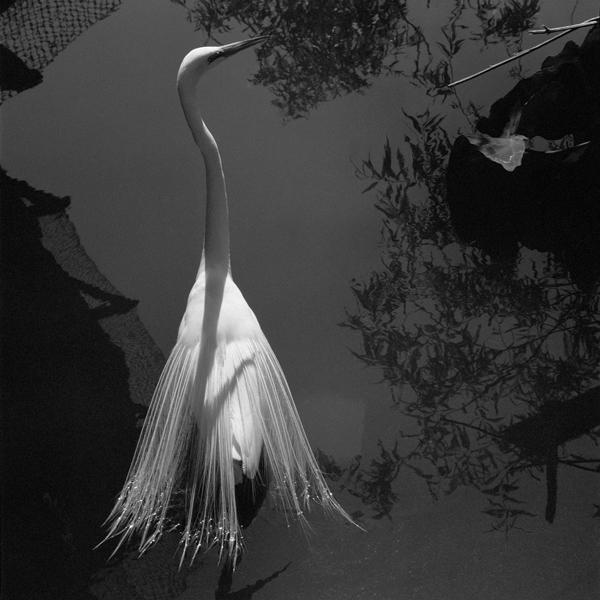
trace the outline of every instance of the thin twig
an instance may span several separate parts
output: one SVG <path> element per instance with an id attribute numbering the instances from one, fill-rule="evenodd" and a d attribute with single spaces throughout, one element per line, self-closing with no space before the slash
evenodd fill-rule
<path id="1" fill-rule="evenodd" d="M 453 87 L 475 78 L 510 62 L 518 59 L 570 33 L 571 29 L 560 33 L 552 38 L 526 50 L 520 52 L 512 56 L 481 71 L 462 79 L 447 85 L 447 87 Z M 598 16 L 589 20 L 590 22 L 598 20 Z"/>
<path id="2" fill-rule="evenodd" d="M 595 473 L 599 473 L 598 468 L 592 469 L 575 463 L 562 460 L 559 459 L 559 464 L 562 464 L 566 466 L 569 466 L 582 470 Z"/>
<path id="3" fill-rule="evenodd" d="M 566 26 L 553 28 L 549 28 L 546 26 L 542 26 L 542 29 L 534 30 L 529 31 L 530 34 L 548 34 L 557 32 L 574 30 L 579 28 L 586 27 L 590 27 L 595 25 L 599 21 L 600 17 L 595 17 L 580 23 Z"/>

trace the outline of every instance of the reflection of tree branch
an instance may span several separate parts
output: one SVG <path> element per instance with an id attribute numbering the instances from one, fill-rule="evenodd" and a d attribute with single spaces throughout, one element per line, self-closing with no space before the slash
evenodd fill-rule
<path id="1" fill-rule="evenodd" d="M 484 435 L 498 438 L 503 440 L 501 433 L 496 432 L 484 429 L 480 427 L 466 423 L 461 422 L 444 416 L 440 416 L 440 420 L 455 425 L 460 426 L 474 430 L 484 434 Z"/>
<path id="2" fill-rule="evenodd" d="M 559 459 L 558 463 L 568 466 L 572 467 L 589 472 L 593 473 L 598 474 L 599 472 L 598 468 L 591 468 L 585 467 L 581 465 L 567 460 L 563 460 Z M 593 461 L 588 461 L 591 462 Z"/>
<path id="3" fill-rule="evenodd" d="M 556 517 L 558 485 L 558 465 L 563 464 L 598 474 L 599 469 L 586 467 L 578 463 L 600 463 L 600 459 L 588 459 L 583 457 L 573 456 L 569 459 L 558 459 L 558 448 L 566 442 L 582 435 L 600 424 L 600 385 L 580 395 L 565 402 L 554 402 L 544 405 L 540 411 L 500 431 L 492 431 L 472 424 L 454 420 L 446 415 L 438 415 L 438 424 L 442 422 L 457 427 L 475 431 L 488 437 L 496 438 L 524 451 L 523 455 L 512 466 L 504 465 L 506 475 L 524 470 L 529 470 L 536 467 L 543 468 L 546 475 L 546 487 L 547 495 L 545 517 L 550 524 Z M 453 473 L 446 475 L 451 479 L 450 490 L 454 489 L 456 480 L 471 479 L 471 466 L 461 466 L 460 461 L 455 457 Z M 492 502 L 493 506 L 485 512 L 499 518 L 517 514 L 514 507 L 506 508 L 503 503 Z M 445 436 L 450 434 L 442 430 L 437 431 L 435 422 L 426 428 L 434 433 L 428 435 L 429 440 L 431 435 Z M 497 496 L 504 488 L 499 484 L 486 492 Z M 519 502 L 507 492 L 502 501 Z M 431 490 L 434 483 L 429 476 L 426 483 Z M 421 451 L 412 451 L 415 456 L 422 457 Z M 469 448 L 468 439 L 464 444 Z M 484 467 L 482 477 L 487 472 Z M 423 473 L 415 469 L 418 475 Z M 500 470 L 495 463 L 496 471 Z"/>
<path id="4" fill-rule="evenodd" d="M 453 87 L 473 79 L 497 68 L 520 58 L 570 33 L 572 29 L 568 29 L 550 39 L 543 42 L 533 47 L 518 53 L 500 62 L 490 66 L 487 68 L 474 74 L 455 82 L 450 83 L 447 87 Z M 598 16 L 585 22 L 591 25 L 598 21 Z"/>
<path id="5" fill-rule="evenodd" d="M 576 462 L 558 458 L 558 446 L 566 441 L 565 437 L 571 439 L 573 435 L 581 434 L 581 431 L 573 429 L 568 433 L 552 430 L 544 431 L 545 422 L 539 423 L 539 417 L 543 415 L 543 412 L 528 418 L 499 432 L 493 432 L 468 424 L 459 422 L 443 416 L 439 419 L 457 426 L 462 426 L 502 440 L 545 457 L 544 463 L 532 464 L 528 466 L 544 466 L 546 471 L 547 499 L 545 513 L 547 523 L 553 523 L 556 514 L 558 485 L 558 465 L 563 464 L 591 472 L 598 473 L 598 468 L 590 468 L 577 464 Z M 570 402 L 579 403 L 575 408 L 581 409 L 588 408 L 590 397 L 594 402 L 596 389 L 593 389 Z M 525 430 L 517 432 L 518 436 L 512 435 L 514 428 L 520 428 L 522 424 L 526 427 L 528 433 L 524 436 Z M 535 437 L 533 430 L 542 435 L 542 445 Z M 600 462 L 600 459 L 584 459 L 585 462 Z M 562 433 L 563 437 L 552 438 L 553 433 L 558 436 Z M 589 428 L 593 428 L 597 423 L 592 421 Z M 565 420 L 565 414 L 561 414 L 561 421 Z M 559 425 L 555 424 L 557 430 Z"/>
<path id="6" fill-rule="evenodd" d="M 553 523 L 556 514 L 558 485 L 558 462 L 557 450 L 555 449 L 551 457 L 549 455 L 546 467 L 546 473 L 547 495 L 545 514 L 546 521 L 549 523 Z"/>

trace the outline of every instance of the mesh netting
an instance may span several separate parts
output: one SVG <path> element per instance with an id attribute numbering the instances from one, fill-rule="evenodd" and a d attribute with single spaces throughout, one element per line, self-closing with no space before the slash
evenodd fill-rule
<path id="1" fill-rule="evenodd" d="M 0 103 L 9 97 L 40 82 L 41 78 L 40 72 L 69 44 L 92 25 L 108 16 L 119 8 L 122 0 L 17 0 L 13 2 L 7 1 L 0 3 L 0 43 L 2 47 L 2 69 Z"/>
<path id="2" fill-rule="evenodd" d="M 23 202 L 37 219 L 39 225 L 42 245 L 49 252 L 60 267 L 68 276 L 88 306 L 91 316 L 96 318 L 113 343 L 122 350 L 129 373 L 129 397 L 133 402 L 147 405 L 164 364 L 164 358 L 137 315 L 136 307 L 137 301 L 124 297 L 99 270 L 81 244 L 74 226 L 67 214 L 66 209 L 70 203 L 70 197 L 60 197 L 35 189 L 25 182 L 12 178 L 0 166 L 0 189 L 2 193 L 2 206 L 10 202 Z M 22 225 L 5 222 L 5 226 L 19 229 Z"/>

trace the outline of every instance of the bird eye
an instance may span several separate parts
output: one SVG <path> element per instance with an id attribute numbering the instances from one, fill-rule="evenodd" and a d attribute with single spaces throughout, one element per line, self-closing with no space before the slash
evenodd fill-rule
<path id="1" fill-rule="evenodd" d="M 225 53 L 221 50 L 218 50 L 213 53 L 213 54 L 209 56 L 207 61 L 209 64 L 211 63 L 218 58 L 222 57 Z"/>

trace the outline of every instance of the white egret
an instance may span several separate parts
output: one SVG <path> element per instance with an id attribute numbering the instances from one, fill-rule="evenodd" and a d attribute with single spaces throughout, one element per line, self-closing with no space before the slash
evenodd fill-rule
<path id="1" fill-rule="evenodd" d="M 219 556 L 225 556 L 235 562 L 243 543 L 235 497 L 235 486 L 242 478 L 259 479 L 259 464 L 262 457 L 267 475 L 271 499 L 307 526 L 303 513 L 313 500 L 331 513 L 352 522 L 348 515 L 333 497 L 324 480 L 309 445 L 282 370 L 254 315 L 230 274 L 228 208 L 223 170 L 217 144 L 203 121 L 196 101 L 196 85 L 201 76 L 228 57 L 265 39 L 259 37 L 218 47 L 203 47 L 193 50 L 184 58 L 178 73 L 177 88 L 185 117 L 204 160 L 207 188 L 204 245 L 198 274 L 189 296 L 176 343 L 156 388 L 126 483 L 109 518 L 111 522 L 108 537 L 119 536 L 121 543 L 137 533 L 141 534 L 140 551 L 146 550 L 172 524 L 167 513 L 174 503 L 182 507 L 185 515 L 182 530 L 183 556 L 188 548 L 196 554 L 203 545 L 219 547 Z"/>

